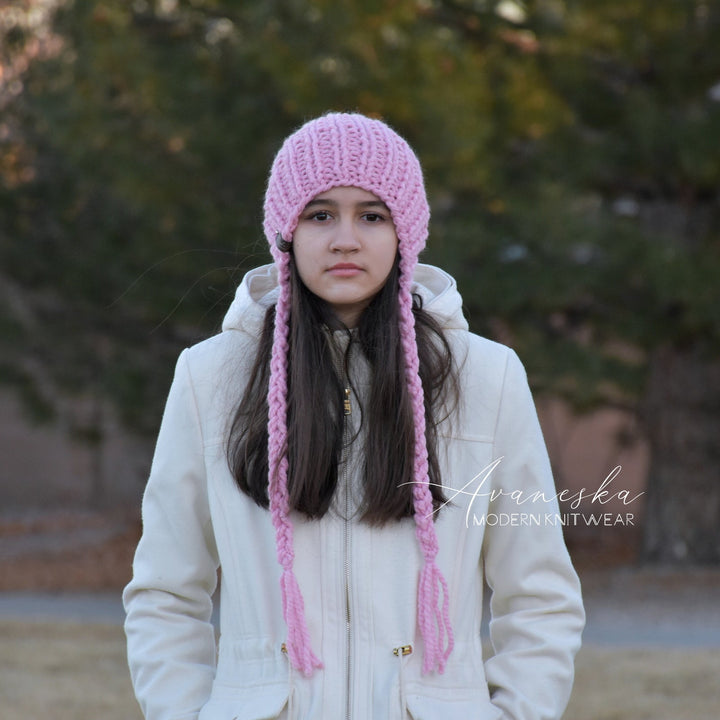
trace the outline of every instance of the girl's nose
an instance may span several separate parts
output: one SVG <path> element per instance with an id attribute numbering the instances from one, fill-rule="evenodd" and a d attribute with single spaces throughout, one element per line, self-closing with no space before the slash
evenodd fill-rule
<path id="1" fill-rule="evenodd" d="M 336 231 L 333 235 L 331 242 L 330 249 L 338 251 L 347 252 L 355 250 L 360 247 L 359 239 L 357 233 L 357 229 L 351 220 L 343 220 L 336 225 Z"/>

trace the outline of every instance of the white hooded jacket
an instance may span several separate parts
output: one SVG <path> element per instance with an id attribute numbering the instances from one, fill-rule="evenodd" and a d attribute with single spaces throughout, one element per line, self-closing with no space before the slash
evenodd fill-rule
<path id="1" fill-rule="evenodd" d="M 129 663 L 136 693 L 147 720 L 258 720 L 262 718 L 382 720 L 558 720 L 567 704 L 584 620 L 579 584 L 563 541 L 549 461 L 523 367 L 512 350 L 468 332 L 454 280 L 438 268 L 419 264 L 414 278 L 425 307 L 441 322 L 460 366 L 461 398 L 453 417 L 439 426 L 439 455 L 447 503 L 435 523 L 439 544 L 438 565 L 447 581 L 455 645 L 444 674 L 421 675 L 423 644 L 416 622 L 417 580 L 422 561 L 412 518 L 373 529 L 346 512 L 329 511 L 321 520 L 309 521 L 293 512 L 295 571 L 303 595 L 312 648 L 325 665 L 308 679 L 292 669 L 283 648 L 286 629 L 282 614 L 274 530 L 268 513 L 239 491 L 227 465 L 225 444 L 228 424 L 245 387 L 266 310 L 277 295 L 275 267 L 270 264 L 246 274 L 219 334 L 181 353 L 172 385 L 143 502 L 143 533 L 134 562 L 134 576 L 124 592 Z M 484 660 L 481 636 L 484 578 L 491 592 L 490 647 Z M 219 642 L 210 621 L 218 568 L 222 569 Z M 349 462 L 350 478 L 340 478 L 339 492 L 351 492 L 360 462 Z M 362 361 L 354 388 L 362 394 Z"/>

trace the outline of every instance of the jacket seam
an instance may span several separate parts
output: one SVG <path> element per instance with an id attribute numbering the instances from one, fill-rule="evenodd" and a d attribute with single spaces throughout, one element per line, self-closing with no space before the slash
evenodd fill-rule
<path id="1" fill-rule="evenodd" d="M 188 380 L 189 387 L 193 402 L 193 407 L 195 416 L 196 424 L 203 448 L 205 448 L 205 440 L 200 415 L 195 387 L 187 356 L 188 351 L 186 347 L 182 354 L 185 370 Z"/>
<path id="2" fill-rule="evenodd" d="M 181 355 L 187 379 L 195 417 L 195 423 L 199 437 L 201 446 L 203 450 L 202 455 L 202 463 L 204 479 L 204 485 L 205 501 L 207 505 L 207 516 L 202 524 L 204 533 L 209 526 L 213 539 L 218 566 L 220 566 L 220 554 L 217 545 L 217 539 L 214 527 L 213 516 L 210 506 L 210 480 L 207 465 L 206 449 L 204 434 L 199 409 L 195 386 L 188 358 L 189 350 L 186 348 Z M 217 654 L 217 642 L 215 642 L 215 648 Z"/>
<path id="3" fill-rule="evenodd" d="M 501 389 L 498 399 L 496 415 L 493 430 L 492 440 L 493 452 L 492 457 L 495 459 L 496 446 L 497 442 L 501 411 L 503 404 L 503 399 L 505 395 L 507 381 L 509 372 L 508 371 L 511 350 L 508 349 L 506 353 Z"/>

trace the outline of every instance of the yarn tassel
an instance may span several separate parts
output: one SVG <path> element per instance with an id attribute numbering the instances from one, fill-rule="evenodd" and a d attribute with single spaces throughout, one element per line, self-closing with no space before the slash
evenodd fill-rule
<path id="1" fill-rule="evenodd" d="M 310 644 L 309 632 L 306 624 L 303 599 L 293 569 L 284 569 L 281 579 L 281 587 L 283 610 L 288 628 L 288 636 L 286 645 L 290 661 L 294 667 L 308 677 L 312 675 L 314 669 L 323 667 L 322 663 L 313 653 Z"/>
<path id="2" fill-rule="evenodd" d="M 446 580 L 433 560 L 426 561 L 421 572 L 418 593 L 418 620 L 425 648 L 422 671 L 424 675 L 437 669 L 440 674 L 444 673 L 446 663 L 454 646 L 454 638 L 449 618 L 448 590 Z M 442 608 L 439 607 L 439 594 L 441 590 L 443 595 L 443 601 Z"/>

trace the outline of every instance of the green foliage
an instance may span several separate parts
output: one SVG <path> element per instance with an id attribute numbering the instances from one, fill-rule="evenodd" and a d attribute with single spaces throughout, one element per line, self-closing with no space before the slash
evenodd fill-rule
<path id="1" fill-rule="evenodd" d="M 19 395 L 22 403 L 21 407 L 28 420 L 38 424 L 48 422 L 56 418 L 54 403 L 41 390 L 38 383 L 27 373 L 15 366 L 2 362 L 0 366 L 0 383 L 13 387 Z"/>
<path id="2" fill-rule="evenodd" d="M 283 137 L 304 120 L 330 109 L 355 110 L 382 116 L 407 137 L 422 158 L 433 207 L 432 233 L 426 258 L 456 274 L 475 330 L 513 339 L 537 387 L 564 393 L 583 406 L 603 400 L 631 403 L 641 394 L 645 355 L 658 345 L 703 343 L 714 354 L 720 344 L 717 282 L 719 271 L 720 104 L 711 91 L 720 81 L 720 9 L 714 3 L 655 0 L 485 2 L 453 0 L 366 2 L 315 0 L 190 0 L 166 1 L 78 0 L 61 6 L 52 26 L 63 47 L 31 63 L 22 78 L 24 92 L 9 103 L 0 130 L 0 274 L 22 288 L 28 316 L 2 339 L 10 366 L 31 356 L 57 385 L 74 392 L 92 388 L 112 399 L 125 421 L 137 429 L 155 429 L 174 356 L 181 347 L 215 331 L 243 270 L 269 259 L 260 227 L 263 188 L 271 159 Z M 27 46 L 27 31 L 15 31 L 3 46 L 3 57 L 19 57 Z"/>

